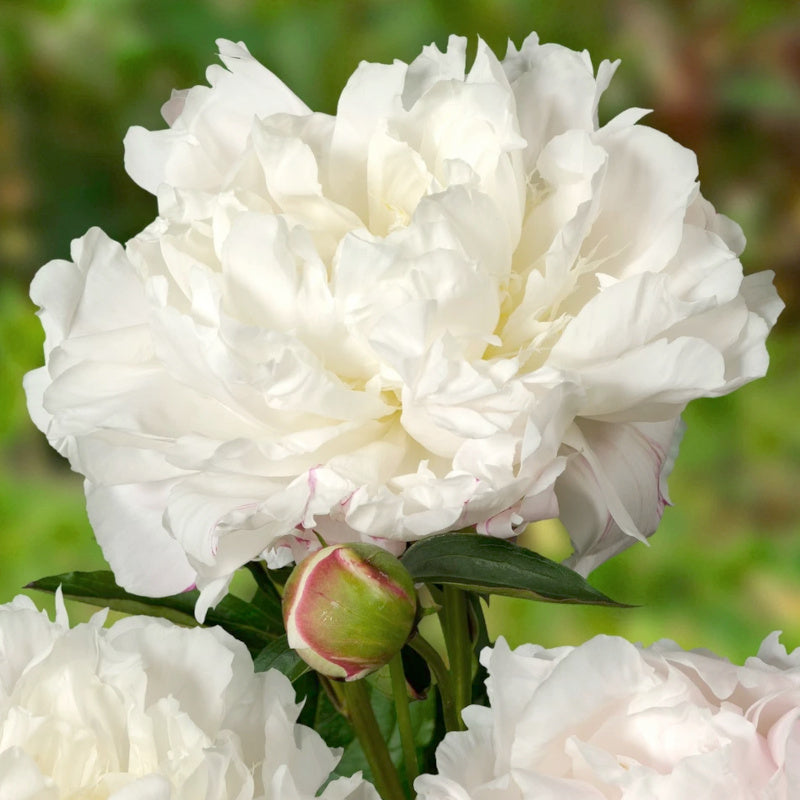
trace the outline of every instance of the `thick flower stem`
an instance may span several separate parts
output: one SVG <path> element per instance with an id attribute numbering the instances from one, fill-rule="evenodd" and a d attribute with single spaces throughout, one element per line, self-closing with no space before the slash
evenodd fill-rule
<path id="1" fill-rule="evenodd" d="M 472 650 L 469 632 L 469 625 L 466 593 L 462 590 L 445 584 L 443 596 L 442 624 L 448 656 L 459 730 L 464 728 L 461 713 L 462 709 L 471 702 L 472 668 Z"/>
<path id="2" fill-rule="evenodd" d="M 456 707 L 449 673 L 447 667 L 436 649 L 425 639 L 417 633 L 408 643 L 418 654 L 424 658 L 433 675 L 436 682 L 441 700 L 446 731 L 460 730 L 459 718 Z"/>
<path id="3" fill-rule="evenodd" d="M 364 679 L 336 684 L 336 692 L 343 698 L 347 716 L 358 738 L 371 769 L 375 785 L 383 800 L 406 800 L 398 775 L 391 758 L 371 706 L 369 694 Z"/>
<path id="4" fill-rule="evenodd" d="M 414 781 L 418 774 L 418 766 L 414 736 L 411 720 L 408 693 L 403 667 L 401 654 L 399 652 L 389 663 L 393 695 L 395 703 L 398 727 L 403 751 L 406 774 L 409 786 L 413 786 Z"/>

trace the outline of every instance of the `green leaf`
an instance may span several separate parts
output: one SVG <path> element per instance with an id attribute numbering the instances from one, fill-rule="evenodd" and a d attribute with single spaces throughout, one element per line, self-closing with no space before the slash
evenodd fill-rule
<path id="1" fill-rule="evenodd" d="M 414 650 L 408 646 L 404 646 L 401 652 L 401 657 L 410 695 L 415 700 L 424 700 L 427 696 L 431 686 L 432 678 L 427 662 Z"/>
<path id="2" fill-rule="evenodd" d="M 477 594 L 471 593 L 467 597 L 471 635 L 475 657 L 475 671 L 473 677 L 471 691 L 471 703 L 479 705 L 488 705 L 488 696 L 485 683 L 489 673 L 480 660 L 480 654 L 484 648 L 490 646 L 491 642 L 486 623 L 481 599 Z"/>
<path id="3" fill-rule="evenodd" d="M 254 579 L 260 592 L 267 596 L 279 606 L 281 605 L 281 596 L 270 578 L 264 562 L 258 561 L 250 561 L 244 565 Z"/>
<path id="4" fill-rule="evenodd" d="M 425 698 L 431 685 L 431 674 L 426 662 L 416 651 L 406 645 L 401 650 L 401 657 L 409 696 L 414 700 L 420 700 Z M 389 665 L 388 664 L 368 675 L 365 679 L 373 692 L 379 692 L 390 700 L 394 697 Z"/>
<path id="5" fill-rule="evenodd" d="M 271 669 L 276 669 L 283 673 L 290 681 L 294 682 L 311 669 L 288 644 L 287 636 L 284 634 L 271 642 L 254 658 L 255 672 L 261 672 Z"/>
<path id="6" fill-rule="evenodd" d="M 293 684 L 296 696 L 296 701 L 301 707 L 298 723 L 319 731 L 316 725 L 316 717 L 320 695 L 326 693 L 321 686 L 320 677 L 315 671 L 311 670 L 306 673 Z"/>
<path id="7" fill-rule="evenodd" d="M 26 588 L 54 593 L 60 585 L 65 597 L 105 607 L 128 614 L 145 614 L 162 617 L 184 626 L 197 626 L 194 611 L 199 594 L 197 589 L 166 597 L 152 598 L 128 593 L 117 585 L 112 572 L 108 571 L 73 572 L 42 578 L 29 584 Z M 246 645 L 252 654 L 259 653 L 274 637 L 283 633 L 282 618 L 229 594 L 214 608 L 209 610 L 203 625 L 208 626 L 218 625 Z"/>
<path id="8" fill-rule="evenodd" d="M 314 701 L 313 715 L 303 721 L 319 733 L 330 747 L 337 748 L 346 748 L 352 743 L 357 741 L 355 732 L 348 721 L 338 710 L 324 688 L 320 688 L 319 692 L 305 701 L 308 706 L 310 700 Z M 352 772 L 343 771 L 341 761 L 335 770 L 336 774 L 349 776 L 362 767 L 360 766 L 354 767 Z M 303 714 L 307 711 L 304 707 Z"/>
<path id="9" fill-rule="evenodd" d="M 569 568 L 506 540 L 465 532 L 441 534 L 424 539 L 411 546 L 400 559 L 416 583 L 451 584 L 473 592 L 523 597 L 551 602 L 622 606 L 588 584 L 584 578 Z"/>
<path id="10" fill-rule="evenodd" d="M 249 602 L 274 619 L 282 618 L 282 597 L 272 580 L 264 563 L 251 561 L 244 565 L 255 581 L 257 589 Z"/>

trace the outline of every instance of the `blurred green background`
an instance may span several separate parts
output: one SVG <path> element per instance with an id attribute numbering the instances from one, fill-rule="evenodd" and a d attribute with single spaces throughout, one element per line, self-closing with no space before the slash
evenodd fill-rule
<path id="1" fill-rule="evenodd" d="M 800 465 L 798 300 L 800 275 L 800 11 L 786 0 L 666 2 L 581 2 L 441 0 L 303 2 L 226 0 L 0 0 L 0 526 L 0 603 L 9 600 L 27 582 L 48 573 L 105 566 L 86 521 L 80 482 L 28 421 L 20 384 L 23 373 L 41 363 L 41 332 L 26 290 L 35 269 L 50 258 L 68 257 L 70 241 L 95 224 L 122 242 L 133 235 L 156 213 L 153 199 L 127 179 L 122 166 L 122 138 L 128 126 L 164 127 L 158 112 L 171 90 L 203 82 L 205 67 L 215 60 L 215 38 L 244 39 L 251 51 L 313 108 L 333 113 L 339 91 L 359 61 L 411 60 L 431 40 L 443 47 L 450 32 L 483 38 L 499 53 L 535 29 L 543 39 L 590 51 L 594 62 L 621 57 L 623 63 L 601 105 L 603 120 L 629 105 L 656 109 L 646 121 L 698 152 L 704 195 L 744 227 L 749 243 L 743 259 L 747 270 L 774 269 L 787 308 L 771 340 L 772 364 L 769 377 L 720 400 L 695 402 L 687 412 L 688 431 L 670 485 L 673 502 L 650 548 L 638 545 L 594 572 L 592 582 L 615 597 L 643 607 L 621 611 L 493 600 L 491 621 L 515 644 L 528 639 L 548 646 L 577 643 L 596 633 L 619 633 L 646 643 L 668 636 L 686 647 L 705 646 L 738 661 L 754 651 L 766 633 L 783 628 L 787 647 L 800 646 Z M 553 523 L 531 530 L 528 541 L 552 556 L 565 554 L 563 535 Z"/>

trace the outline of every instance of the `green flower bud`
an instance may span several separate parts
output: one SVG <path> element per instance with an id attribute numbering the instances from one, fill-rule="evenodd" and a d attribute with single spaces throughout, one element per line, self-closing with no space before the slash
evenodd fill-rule
<path id="1" fill-rule="evenodd" d="M 364 544 L 349 544 L 326 547 L 309 556 L 296 567 L 286 583 L 283 600 L 283 613 L 289 645 L 316 671 L 333 678 L 356 680 L 388 663 L 407 641 L 414 627 L 416 608 L 416 596 L 412 578 L 396 558 L 377 546 Z"/>

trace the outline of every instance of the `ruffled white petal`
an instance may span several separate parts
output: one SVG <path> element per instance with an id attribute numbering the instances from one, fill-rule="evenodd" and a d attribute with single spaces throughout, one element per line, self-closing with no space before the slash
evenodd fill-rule
<path id="1" fill-rule="evenodd" d="M 254 119 L 268 117 L 278 113 L 299 114 L 307 113 L 308 109 L 278 78 L 253 58 L 243 43 L 219 40 L 220 58 L 228 69 L 212 66 L 206 71 L 210 87 L 198 87 L 176 96 L 162 109 L 171 128 L 165 131 L 150 132 L 140 127 L 132 127 L 125 138 L 125 167 L 133 179 L 142 187 L 155 194 L 162 182 L 178 188 L 211 190 L 219 186 L 231 164 L 243 151 Z"/>
<path id="2" fill-rule="evenodd" d="M 672 468 L 683 429 L 680 417 L 665 422 L 632 424 L 608 423 L 586 420 L 575 423 L 564 439 L 575 451 L 568 459 L 566 468 L 556 485 L 561 518 L 569 532 L 575 551 L 567 563 L 583 575 L 638 540 L 643 540 L 654 532 L 669 501 L 666 480 Z"/>
<path id="3" fill-rule="evenodd" d="M 93 486 L 87 483 L 87 509 L 90 522 L 106 559 L 114 572 L 117 583 L 129 591 L 148 596 L 162 596 L 174 594 L 193 588 L 197 574 L 191 566 L 182 547 L 164 528 L 162 519 L 172 483 L 168 481 L 142 484 L 121 484 L 110 486 Z"/>

